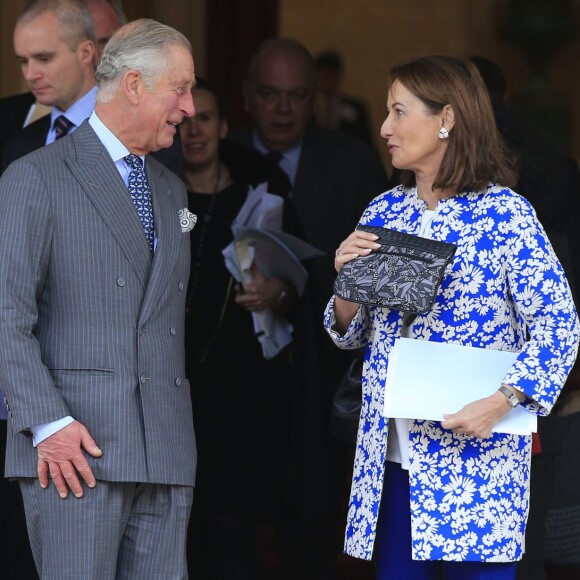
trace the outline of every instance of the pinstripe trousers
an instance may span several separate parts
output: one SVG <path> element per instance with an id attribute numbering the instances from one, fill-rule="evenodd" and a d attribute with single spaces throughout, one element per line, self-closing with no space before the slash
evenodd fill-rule
<path id="1" fill-rule="evenodd" d="M 28 530 L 37 569 L 42 580 L 188 580 L 185 549 L 187 527 L 193 495 L 193 487 L 140 483 L 123 483 L 99 481 L 93 490 L 84 486 L 84 496 L 78 500 L 70 493 L 67 499 L 61 499 L 52 483 L 48 489 L 41 489 L 37 479 L 22 477 L 19 481 L 24 501 Z"/>

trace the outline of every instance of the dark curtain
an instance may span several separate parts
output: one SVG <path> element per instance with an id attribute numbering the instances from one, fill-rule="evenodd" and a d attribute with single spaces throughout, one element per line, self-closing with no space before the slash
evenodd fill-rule
<path id="1" fill-rule="evenodd" d="M 277 36 L 278 28 L 279 0 L 209 0 L 207 7 L 207 73 L 208 79 L 221 90 L 228 104 L 228 115 L 231 127 L 239 127 L 249 123 L 249 119 L 244 110 L 242 94 L 242 86 L 248 64 L 253 53 L 261 41 Z"/>

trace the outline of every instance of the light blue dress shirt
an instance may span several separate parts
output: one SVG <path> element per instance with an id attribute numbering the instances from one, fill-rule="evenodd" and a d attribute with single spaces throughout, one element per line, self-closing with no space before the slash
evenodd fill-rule
<path id="1" fill-rule="evenodd" d="M 49 144 L 55 141 L 56 134 L 54 130 L 54 123 L 57 117 L 64 115 L 74 125 L 70 128 L 69 133 L 74 131 L 77 128 L 90 116 L 94 109 L 96 102 L 96 95 L 98 87 L 95 85 L 92 89 L 79 99 L 64 112 L 54 106 L 51 111 L 51 116 L 50 129 L 47 135 L 46 144 Z"/>

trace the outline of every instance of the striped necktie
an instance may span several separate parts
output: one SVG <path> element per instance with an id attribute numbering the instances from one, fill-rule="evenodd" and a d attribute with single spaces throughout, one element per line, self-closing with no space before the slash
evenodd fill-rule
<path id="1" fill-rule="evenodd" d="M 154 251 L 154 220 L 153 216 L 151 192 L 146 178 L 141 159 L 133 154 L 129 154 L 124 158 L 127 165 L 131 168 L 128 179 L 128 189 L 144 229 L 151 253 Z"/>
<path id="2" fill-rule="evenodd" d="M 53 125 L 53 129 L 55 132 L 55 141 L 63 137 L 68 134 L 69 130 L 75 125 L 63 115 L 59 115 L 55 120 Z"/>

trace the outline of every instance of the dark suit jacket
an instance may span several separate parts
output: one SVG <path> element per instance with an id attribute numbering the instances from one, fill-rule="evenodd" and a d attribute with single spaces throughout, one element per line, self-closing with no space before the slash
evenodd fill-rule
<path id="1" fill-rule="evenodd" d="M 87 121 L 72 134 L 13 163 L 0 180 L 0 381 L 8 399 L 11 430 L 7 445 L 6 475 L 12 477 L 36 477 L 37 455 L 28 436 L 30 427 L 71 415 L 85 425 L 104 452 L 101 458 L 87 457 L 97 479 L 193 486 L 196 461 L 189 382 L 185 379 L 184 332 L 184 307 L 190 264 L 190 236 L 180 228 L 179 211 L 186 206 L 187 196 L 182 181 L 153 158 L 147 157 L 146 172 L 151 189 L 158 244 L 152 259 L 139 217 L 117 169 Z"/>
<path id="2" fill-rule="evenodd" d="M 10 163 L 39 148 L 45 145 L 46 141 L 46 137 L 50 128 L 50 114 L 36 121 L 24 128 L 14 132 L 9 136 L 4 145 L 0 175 L 3 173 Z M 151 153 L 154 157 L 179 176 L 182 176 L 183 170 L 183 159 L 179 135 L 178 131 L 171 147 Z"/>
<path id="3" fill-rule="evenodd" d="M 27 93 L 19 94 L 6 97 L 0 99 L 0 154 L 4 149 L 5 143 L 9 136 L 22 129 L 30 108 L 35 101 L 33 93 L 29 92 Z"/>

